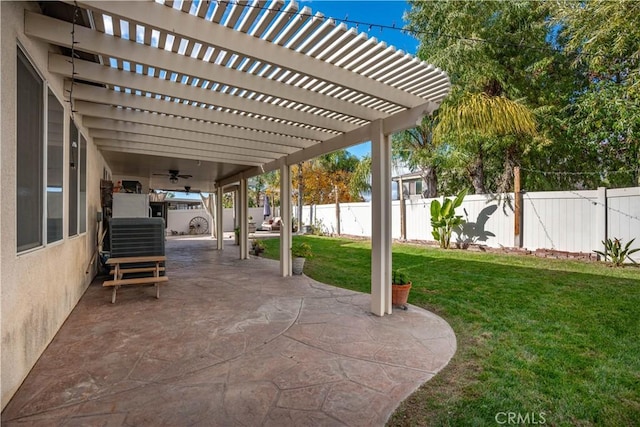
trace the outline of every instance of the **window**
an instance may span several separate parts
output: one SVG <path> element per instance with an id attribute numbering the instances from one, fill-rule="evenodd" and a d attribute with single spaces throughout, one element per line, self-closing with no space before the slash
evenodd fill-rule
<path id="1" fill-rule="evenodd" d="M 64 148 L 63 144 L 64 116 L 64 108 L 52 92 L 48 89 L 47 124 L 47 197 L 46 201 L 47 205 L 47 244 L 63 239 L 63 160 Z"/>
<path id="2" fill-rule="evenodd" d="M 74 236 L 78 234 L 78 214 L 79 210 L 78 203 L 78 198 L 79 166 L 79 132 L 74 122 L 70 120 L 69 141 L 69 200 L 69 216 L 68 220 L 69 232 L 68 230 L 69 236 Z"/>
<path id="3" fill-rule="evenodd" d="M 423 185 L 422 179 L 418 179 L 420 180 L 417 180 L 415 185 L 416 189 L 415 194 L 420 195 L 422 195 L 422 183 Z"/>
<path id="4" fill-rule="evenodd" d="M 80 147 L 79 192 L 79 223 L 80 233 L 86 232 L 86 182 L 87 148 L 86 150 L 87 144 L 86 140 L 80 133 Z"/>
<path id="5" fill-rule="evenodd" d="M 19 252 L 43 245 L 43 212 L 44 206 L 43 183 L 44 134 L 43 130 L 44 82 L 21 50 L 18 48 L 17 65 L 17 172 L 17 210 L 16 214 L 17 248 Z"/>
<path id="6" fill-rule="evenodd" d="M 86 140 L 80 133 L 72 120 L 70 123 L 69 162 L 69 236 L 73 236 L 86 231 L 86 166 L 87 160 L 86 149 L 87 145 Z"/>

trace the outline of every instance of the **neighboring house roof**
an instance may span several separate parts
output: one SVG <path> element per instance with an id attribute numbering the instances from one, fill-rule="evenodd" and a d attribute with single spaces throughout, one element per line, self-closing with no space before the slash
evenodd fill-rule
<path id="1" fill-rule="evenodd" d="M 267 7 L 265 2 L 186 1 L 126 2 L 78 1 L 74 13 L 55 13 L 55 7 L 48 6 L 43 14 L 25 12 L 25 34 L 61 47 L 63 54 L 50 52 L 49 71 L 68 77 L 66 89 L 73 99 L 74 109 L 116 175 L 149 177 L 152 187 L 168 189 L 166 179 L 152 175 L 170 169 L 193 175 L 189 184 L 206 192 L 214 189 L 213 181 L 224 185 L 257 174 L 368 140 L 375 121 L 381 119 L 384 133 L 410 128 L 419 118 L 436 110 L 451 88 L 445 72 L 354 29 L 291 2 L 273 0 Z M 68 22 L 75 12 L 91 23 L 90 27 Z M 67 21 L 45 15 L 67 16 Z M 71 56 L 70 47 L 82 57 Z M 61 8 L 75 7 L 71 4 L 59 4 Z"/>

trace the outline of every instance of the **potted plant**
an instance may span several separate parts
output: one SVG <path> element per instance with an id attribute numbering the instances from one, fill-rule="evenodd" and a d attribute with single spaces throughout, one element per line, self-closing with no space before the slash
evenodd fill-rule
<path id="1" fill-rule="evenodd" d="M 411 288 L 412 284 L 408 279 L 407 274 L 400 270 L 394 270 L 392 273 L 392 305 L 401 307 L 405 310 L 407 310 L 407 304 L 409 292 Z"/>
<path id="2" fill-rule="evenodd" d="M 253 216 L 249 216 L 248 219 L 248 232 L 251 233 L 255 233 L 257 229 L 256 224 L 253 220 Z"/>
<path id="3" fill-rule="evenodd" d="M 293 258 L 292 267 L 293 274 L 298 275 L 302 275 L 304 265 L 306 258 L 312 258 L 312 253 L 311 248 L 309 244 L 302 242 L 304 243 L 298 243 L 293 245 L 291 249 L 291 254 Z"/>
<path id="4" fill-rule="evenodd" d="M 260 256 L 260 254 L 264 252 L 265 248 L 264 242 L 263 241 L 258 239 L 255 239 L 251 241 L 252 247 L 251 251 L 253 255 Z"/>

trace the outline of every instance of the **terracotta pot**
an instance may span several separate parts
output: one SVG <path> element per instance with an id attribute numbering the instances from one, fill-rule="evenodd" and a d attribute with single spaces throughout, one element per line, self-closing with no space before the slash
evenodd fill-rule
<path id="1" fill-rule="evenodd" d="M 404 285 L 400 285 L 392 284 L 392 305 L 399 306 L 403 306 L 407 304 L 409 292 L 412 286 L 411 282 Z"/>

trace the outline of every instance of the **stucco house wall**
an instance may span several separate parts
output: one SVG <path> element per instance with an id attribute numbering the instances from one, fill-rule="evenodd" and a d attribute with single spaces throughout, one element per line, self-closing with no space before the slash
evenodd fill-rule
<path id="1" fill-rule="evenodd" d="M 97 242 L 97 229 L 96 212 L 100 210 L 99 182 L 106 168 L 105 162 L 91 139 L 87 139 L 87 232 L 72 237 L 68 237 L 68 181 L 69 155 L 68 151 L 70 111 L 63 88 L 63 78 L 50 74 L 47 68 L 49 45 L 24 36 L 24 9 L 37 10 L 37 3 L 1 1 L 0 6 L 0 102 L 1 106 L 0 149 L 1 156 L 0 215 L 0 282 L 1 304 L 0 320 L 1 332 L 1 403 L 3 409 L 77 303 L 96 273 L 94 265 L 85 273 Z M 23 50 L 65 108 L 64 139 L 65 143 L 63 193 L 63 240 L 22 253 L 17 254 L 16 214 L 16 132 L 17 110 L 16 74 L 18 44 Z M 78 116 L 76 123 L 81 133 L 87 135 Z"/>

